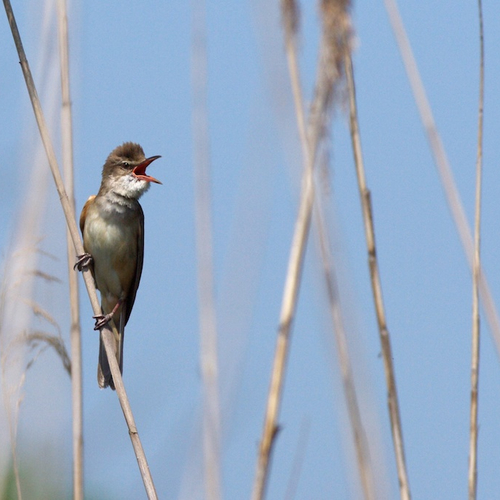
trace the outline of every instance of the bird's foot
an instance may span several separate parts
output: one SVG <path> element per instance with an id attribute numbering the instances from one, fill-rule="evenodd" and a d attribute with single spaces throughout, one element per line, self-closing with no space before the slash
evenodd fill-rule
<path id="1" fill-rule="evenodd" d="M 77 260 L 74 266 L 74 269 L 78 269 L 78 271 L 82 271 L 86 268 L 92 263 L 93 259 L 90 253 L 85 253 L 77 256 Z"/>
<path id="2" fill-rule="evenodd" d="M 104 327 L 112 318 L 113 317 L 113 313 L 108 313 L 110 314 L 102 315 L 97 315 L 92 317 L 97 321 L 95 323 L 94 330 L 100 330 L 100 328 Z"/>

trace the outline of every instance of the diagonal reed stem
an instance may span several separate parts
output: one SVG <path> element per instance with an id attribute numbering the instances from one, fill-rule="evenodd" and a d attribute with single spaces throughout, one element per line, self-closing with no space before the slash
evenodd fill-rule
<path id="1" fill-rule="evenodd" d="M 73 500 L 83 500 L 84 496 L 83 463 L 83 413 L 82 370 L 81 332 L 79 306 L 78 280 L 73 268 L 76 257 L 75 249 L 71 239 L 71 235 L 68 228 L 66 228 L 68 272 L 71 324 L 70 331 L 72 368 L 71 369 L 72 393 L 72 407 L 73 417 L 72 421 L 73 445 Z M 67 8 L 66 0 L 58 0 L 59 48 L 60 55 L 62 100 L 61 123 L 63 159 L 63 168 L 66 191 L 74 212 L 75 206 L 74 194 L 72 117 L 69 76 L 69 50 Z"/>
<path id="2" fill-rule="evenodd" d="M 349 0 L 322 0 L 321 7 L 322 34 L 314 99 L 311 108 L 308 127 L 306 123 L 296 47 L 296 35 L 298 30 L 299 14 L 298 3 L 294 0 L 281 0 L 282 22 L 284 29 L 285 48 L 293 96 L 304 165 L 299 206 L 289 257 L 287 273 L 283 292 L 277 340 L 263 430 L 260 444 L 252 500 L 261 500 L 264 495 L 268 477 L 270 458 L 278 427 L 277 422 L 281 401 L 293 319 L 295 315 L 306 247 L 309 234 L 314 198 L 314 167 L 319 143 L 324 137 L 328 129 L 330 108 L 333 101 L 335 87 L 341 77 L 341 54 L 350 47 L 348 32 L 350 36 Z"/>
<path id="3" fill-rule="evenodd" d="M 43 113 L 37 91 L 32 76 L 15 19 L 10 0 L 3 0 L 5 10 L 19 57 L 23 74 L 32 106 L 53 177 L 76 253 L 80 255 L 84 253 L 83 245 L 77 227 L 73 208 L 66 193 L 53 146 Z M 157 498 L 152 478 L 137 430 L 130 405 L 126 394 L 121 375 L 114 351 L 111 328 L 107 325 L 101 329 L 101 335 L 103 339 L 111 370 L 123 413 L 128 427 L 131 440 L 147 494 L 150 500 Z M 83 270 L 83 276 L 94 314 L 101 314 L 101 310 L 92 276 L 88 268 Z"/>
<path id="4" fill-rule="evenodd" d="M 350 423 L 363 495 L 366 500 L 374 500 L 376 496 L 373 466 L 371 459 L 366 432 L 362 420 L 349 352 L 348 344 L 340 302 L 340 296 L 336 272 L 330 249 L 331 245 L 323 215 L 324 210 L 322 201 L 319 195 L 315 198 L 315 215 L 314 220 L 318 233 L 325 280 L 330 311 L 332 318 L 337 349 L 337 355 L 341 373 L 343 389 Z"/>
<path id="5" fill-rule="evenodd" d="M 350 117 L 350 130 L 364 222 L 371 282 L 384 364 L 388 398 L 388 407 L 400 489 L 401 500 L 409 500 L 411 497 L 405 458 L 403 436 L 400 415 L 398 398 L 390 337 L 386 322 L 376 249 L 374 226 L 370 192 L 367 188 L 361 147 L 358 121 L 355 88 L 351 56 L 345 56 L 345 67 L 349 95 Z"/>
<path id="6" fill-rule="evenodd" d="M 473 259 L 474 251 L 473 239 L 460 196 L 457 189 L 446 153 L 434 120 L 432 112 L 404 26 L 395 0 L 384 0 L 386 8 L 405 67 L 407 74 L 421 118 L 441 180 L 447 201 L 469 266 L 472 272 L 474 267 Z M 500 318 L 484 271 L 479 264 L 478 277 L 478 284 L 479 292 L 497 351 L 500 356 Z"/>
<path id="7" fill-rule="evenodd" d="M 478 125 L 476 172 L 475 217 L 474 250 L 472 298 L 472 337 L 471 360 L 471 387 L 470 420 L 469 460 L 468 475 L 468 500 L 475 500 L 477 493 L 477 458 L 478 436 L 478 387 L 479 377 L 480 341 L 479 283 L 481 262 L 480 257 L 481 213 L 483 138 L 484 83 L 484 36 L 482 6 L 482 0 L 478 0 L 479 34 L 480 46 Z"/>
<path id="8" fill-rule="evenodd" d="M 284 377 L 288 353 L 290 333 L 296 307 L 306 245 L 309 232 L 314 194 L 313 172 L 315 151 L 310 149 L 307 137 L 307 131 L 294 37 L 285 35 L 286 43 L 286 51 L 300 137 L 302 145 L 305 167 L 303 175 L 299 209 L 295 225 L 294 233 L 290 251 L 287 274 L 283 292 L 277 340 L 263 430 L 261 438 L 253 490 L 252 495 L 252 500 L 260 500 L 264 497 L 269 471 L 270 456 L 278 429 L 277 421 L 280 407 Z"/>

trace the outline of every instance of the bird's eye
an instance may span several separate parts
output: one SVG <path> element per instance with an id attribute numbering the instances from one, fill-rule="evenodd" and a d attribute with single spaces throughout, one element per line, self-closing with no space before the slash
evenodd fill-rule
<path id="1" fill-rule="evenodd" d="M 130 163 L 127 161 L 122 161 L 122 166 L 126 168 L 130 167 Z"/>

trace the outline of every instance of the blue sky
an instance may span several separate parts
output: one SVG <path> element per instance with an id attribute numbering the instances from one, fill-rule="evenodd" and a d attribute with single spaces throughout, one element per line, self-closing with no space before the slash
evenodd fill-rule
<path id="1" fill-rule="evenodd" d="M 152 187 L 141 201 L 146 217 L 146 248 L 142 281 L 128 326 L 125 347 L 124 379 L 160 498 L 202 499 L 201 460 L 201 392 L 195 250 L 191 64 L 192 3 L 182 1 L 129 3 L 95 1 L 69 4 L 77 212 L 99 187 L 101 166 L 112 148 L 129 139 L 141 143 L 147 155 L 163 155 L 150 170 L 164 185 Z M 412 497 L 453 499 L 465 494 L 467 486 L 471 304 L 471 278 L 419 118 L 382 1 L 355 3 L 352 16 L 356 35 L 354 63 L 362 144 L 368 185 L 371 189 L 382 284 L 393 349 Z M 269 381 L 283 285 L 300 187 L 301 158 L 276 3 L 219 1 L 207 4 L 209 108 L 216 291 L 223 423 L 223 492 L 226 499 L 249 498 Z M 314 231 L 308 246 L 286 380 L 278 435 L 267 498 L 284 498 L 302 434 L 307 436 L 295 499 L 360 498 Z M 384 374 L 368 276 L 365 241 L 347 124 L 346 105 L 341 102 L 336 110 L 331 139 L 329 219 L 356 375 L 379 470 L 380 498 L 399 498 L 385 398 Z M 401 1 L 400 9 L 469 220 L 473 221 L 478 89 L 478 24 L 476 3 Z M 97 337 L 92 328 L 91 309 L 81 288 L 84 377 L 85 467 L 87 492 L 97 498 L 137 499 L 145 496 L 116 395 L 96 387 Z M 0 202 L 2 258 L 7 254 L 31 174 L 31 152 L 39 142 L 5 15 L 0 33 L 1 143 L 4 194 Z M 45 352 L 28 373 L 20 420 L 20 448 L 43 456 L 54 455 L 69 486 L 71 478 L 70 382 L 53 353 Z M 500 42 L 498 5 L 484 2 L 486 58 L 482 261 L 497 301 L 500 294 L 498 199 L 500 146 L 498 128 L 500 74 L 496 56 Z M 500 434 L 498 425 L 500 380 L 498 356 L 483 317 L 479 407 L 479 498 L 492 498 L 499 489 Z M 51 185 L 38 232 L 43 249 L 58 256 L 60 262 L 41 257 L 38 265 L 60 278 L 63 283 L 36 287 L 37 300 L 56 318 L 66 339 L 68 327 L 64 225 L 55 190 Z M 40 2 L 13 5 L 44 104 L 49 107 L 50 74 L 57 89 L 57 73 L 42 59 Z M 304 92 L 310 101 L 316 72 L 318 21 L 316 2 L 302 2 L 301 65 Z M 48 22 L 47 60 L 57 54 L 55 22 Z M 48 460 L 40 461 L 41 477 L 55 475 Z"/>

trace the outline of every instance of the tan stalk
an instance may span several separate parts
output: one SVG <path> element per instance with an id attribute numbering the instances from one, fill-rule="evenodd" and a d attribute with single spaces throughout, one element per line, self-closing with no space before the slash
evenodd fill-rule
<path id="1" fill-rule="evenodd" d="M 73 445 L 73 500 L 83 500 L 84 496 L 83 465 L 83 413 L 81 332 L 79 308 L 79 297 L 77 275 L 73 270 L 73 266 L 76 260 L 76 254 L 68 227 L 66 230 L 68 273 L 71 325 L 70 330 L 72 369 L 71 373 L 72 387 L 72 405 L 73 419 L 72 423 Z M 60 55 L 62 103 L 61 122 L 63 162 L 63 169 L 66 191 L 74 213 L 75 208 L 74 191 L 72 118 L 69 75 L 69 44 L 66 0 L 58 0 L 59 50 Z"/>
<path id="2" fill-rule="evenodd" d="M 471 361 L 471 389 L 470 422 L 469 462 L 468 477 L 468 500 L 475 500 L 477 493 L 477 457 L 478 435 L 478 392 L 480 349 L 480 326 L 479 293 L 478 286 L 480 275 L 481 198 L 482 184 L 483 130 L 484 90 L 484 37 L 482 7 L 482 1 L 478 0 L 479 33 L 480 45 L 480 66 L 478 120 L 478 139 L 477 148 L 476 171 L 475 216 L 473 282 L 472 305 L 472 338 Z"/>
<path id="3" fill-rule="evenodd" d="M 299 18 L 298 5 L 294 0 L 281 0 L 283 25 L 285 33 L 285 47 L 300 139 L 302 148 L 304 167 L 298 214 L 295 224 L 281 306 L 277 340 L 262 434 L 260 443 L 252 496 L 252 500 L 261 500 L 264 496 L 268 478 L 271 453 L 278 430 L 278 419 L 290 341 L 291 328 L 295 314 L 306 246 L 309 233 L 314 196 L 314 182 L 313 173 L 318 143 L 326 130 L 327 117 L 333 94 L 334 85 L 339 77 L 335 63 L 336 40 L 332 40 L 329 21 L 340 12 L 344 13 L 349 1 L 322 1 L 324 27 L 315 97 L 312 106 L 309 133 L 306 123 L 296 48 L 296 36 Z M 346 28 L 334 24 L 334 28 Z"/>
<path id="4" fill-rule="evenodd" d="M 458 232 L 467 261 L 472 272 L 474 268 L 474 245 L 470 227 L 467 220 L 461 199 L 456 186 L 448 159 L 433 117 L 432 112 L 404 26 L 395 0 L 384 0 L 385 4 L 395 36 L 420 115 L 442 183 L 448 204 Z M 497 350 L 500 356 L 500 320 L 494 300 L 483 268 L 479 264 L 478 286 L 481 299 Z"/>
<path id="5" fill-rule="evenodd" d="M 10 0 L 3 0 L 5 9 L 19 57 L 22 70 L 33 109 L 44 147 L 69 230 L 77 256 L 84 253 L 83 245 L 76 224 L 74 211 L 66 193 L 46 123 L 31 72 L 24 50 L 11 5 Z M 147 494 L 149 499 L 157 499 L 157 497 L 152 478 L 137 430 L 114 351 L 111 328 L 107 325 L 101 329 L 101 333 L 108 358 L 117 393 L 127 425 Z M 101 314 L 101 309 L 90 270 L 86 268 L 82 273 L 89 296 L 92 308 L 95 315 Z"/>
<path id="6" fill-rule="evenodd" d="M 252 496 L 252 500 L 261 500 L 264 496 L 268 477 L 270 457 L 274 441 L 278 431 L 277 419 L 279 414 L 284 376 L 288 351 L 290 330 L 296 307 L 302 265 L 310 224 L 312 204 L 314 195 L 313 184 L 313 170 L 314 160 L 309 152 L 302 94 L 299 76 L 294 36 L 286 33 L 286 50 L 300 136 L 303 147 L 304 161 L 306 165 L 303 176 L 299 210 L 295 226 L 289 259 L 286 279 L 283 293 L 277 341 L 266 410 L 263 430 L 260 443 Z M 285 28 L 294 24 L 285 22 Z M 281 3 L 295 4 L 285 1 Z"/>
<path id="7" fill-rule="evenodd" d="M 391 343 L 386 321 L 376 249 L 375 234 L 370 192 L 367 187 L 366 182 L 358 123 L 355 88 L 351 58 L 347 55 L 345 59 L 346 77 L 348 86 L 350 113 L 350 130 L 357 177 L 365 229 L 365 236 L 367 244 L 370 277 L 384 364 L 388 399 L 388 406 L 400 491 L 401 500 L 409 500 L 411 497 L 404 450 L 404 445 L 397 390 Z"/>
<path id="8" fill-rule="evenodd" d="M 193 0 L 193 30 L 192 63 L 193 98 L 193 127 L 195 184 L 196 247 L 197 251 L 200 340 L 200 361 L 203 384 L 203 438 L 205 491 L 207 500 L 217 500 L 221 498 L 220 445 L 220 412 L 218 380 L 217 331 L 216 311 L 214 293 L 213 249 L 212 234 L 211 195 L 209 125 L 207 103 L 207 52 L 206 29 L 206 9 L 204 0 Z"/>
<path id="9" fill-rule="evenodd" d="M 323 208 L 319 195 L 315 200 L 315 225 L 318 231 L 321 255 L 329 305 L 337 348 L 337 354 L 342 378 L 342 382 L 355 449 L 359 475 L 361 482 L 364 498 L 368 500 L 374 500 L 376 496 L 373 466 L 370 456 L 368 442 L 359 407 L 358 398 L 351 364 L 346 333 L 339 298 L 338 284 L 332 256 L 330 251 L 331 245 L 323 216 Z"/>

